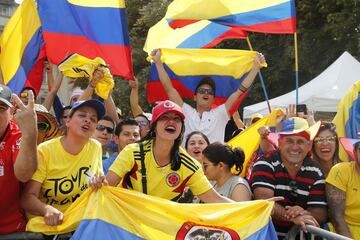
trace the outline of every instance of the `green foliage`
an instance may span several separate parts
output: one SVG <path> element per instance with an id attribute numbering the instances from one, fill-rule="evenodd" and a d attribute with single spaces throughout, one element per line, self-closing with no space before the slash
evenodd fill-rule
<path id="1" fill-rule="evenodd" d="M 360 59 L 360 0 L 298 0 L 296 3 L 299 64 L 299 78 L 300 86 L 314 78 L 345 51 Z M 248 33 L 254 50 L 261 52 L 265 55 L 269 66 L 262 71 L 267 91 L 270 98 L 275 97 L 295 89 L 294 39 L 293 35 L 275 35 L 255 33 Z M 148 29 L 159 21 L 165 14 L 167 6 L 170 4 L 171 0 L 128 0 L 127 5 L 127 10 L 134 68 L 135 73 L 139 81 L 140 104 L 147 112 L 151 108 L 146 100 L 146 82 L 150 65 L 146 60 L 147 54 L 142 50 L 145 42 Z M 121 107 L 125 112 L 129 112 L 129 87 L 126 80 L 117 80 L 114 99 L 117 105 Z M 259 80 L 256 80 L 252 91 L 245 101 L 244 106 L 264 100 L 264 95 Z M 249 49 L 245 40 L 232 39 L 223 42 L 216 48 L 239 49 Z"/>

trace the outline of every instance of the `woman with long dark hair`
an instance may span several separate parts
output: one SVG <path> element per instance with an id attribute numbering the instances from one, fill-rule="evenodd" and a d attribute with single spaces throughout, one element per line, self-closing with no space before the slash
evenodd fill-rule
<path id="1" fill-rule="evenodd" d="M 151 195 L 175 201 L 180 197 L 185 187 L 187 187 L 205 203 L 218 202 L 231 202 L 231 200 L 221 196 L 214 190 L 204 174 L 201 165 L 197 161 L 190 157 L 186 151 L 181 146 L 184 130 L 184 121 L 185 117 L 180 106 L 171 101 L 167 100 L 162 102 L 155 106 L 152 113 L 151 128 L 149 132 L 142 142 L 127 145 L 120 153 L 110 168 L 106 178 L 99 176 L 93 179 L 91 184 L 94 190 L 101 187 L 103 183 L 113 186 L 117 186 L 122 180 L 122 187 L 145 193 Z"/>
<path id="2" fill-rule="evenodd" d="M 227 143 L 215 142 L 206 147 L 203 151 L 203 166 L 205 174 L 209 180 L 215 181 L 214 189 L 223 196 L 231 199 L 235 201 L 247 201 L 251 200 L 251 191 L 249 185 L 246 180 L 232 173 L 231 169 L 234 167 L 236 171 L 240 174 L 243 168 L 244 158 L 245 160 L 245 154 L 241 148 L 236 148 L 232 149 Z"/>
<path id="3" fill-rule="evenodd" d="M 325 175 L 327 176 L 330 170 L 333 166 L 341 161 L 339 157 L 339 143 L 338 136 L 336 130 L 336 125 L 330 122 L 322 122 L 319 130 L 315 138 L 314 138 L 312 147 L 313 159 L 319 163 Z"/>

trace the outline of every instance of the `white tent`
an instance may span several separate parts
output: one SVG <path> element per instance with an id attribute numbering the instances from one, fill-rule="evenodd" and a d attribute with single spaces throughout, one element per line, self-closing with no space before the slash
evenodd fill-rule
<path id="1" fill-rule="evenodd" d="M 360 79 L 360 63 L 352 55 L 345 51 L 341 56 L 319 75 L 315 78 L 299 88 L 299 104 L 306 104 L 309 110 L 327 112 L 336 112 L 338 104 L 348 90 L 350 89 L 351 85 Z M 278 97 L 269 100 L 272 108 L 279 107 L 285 108 L 290 104 L 294 104 L 295 102 L 296 90 L 293 91 Z M 243 113 L 243 119 L 249 119 L 253 113 L 260 113 L 264 115 L 268 115 L 268 110 L 266 101 L 245 107 Z"/>

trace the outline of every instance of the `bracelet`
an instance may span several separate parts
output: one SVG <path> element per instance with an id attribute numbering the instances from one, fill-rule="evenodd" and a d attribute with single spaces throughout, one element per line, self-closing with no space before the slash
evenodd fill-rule
<path id="1" fill-rule="evenodd" d="M 246 87 L 241 84 L 243 83 L 241 83 L 238 88 L 238 90 L 240 90 L 241 92 L 245 92 L 249 89 L 247 88 Z"/>
<path id="2" fill-rule="evenodd" d="M 95 88 L 97 86 L 95 85 L 91 82 L 90 81 L 89 85 L 91 88 Z"/>

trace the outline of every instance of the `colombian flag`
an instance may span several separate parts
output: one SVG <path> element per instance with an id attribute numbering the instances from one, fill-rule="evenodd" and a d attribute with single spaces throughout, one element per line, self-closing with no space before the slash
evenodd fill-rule
<path id="1" fill-rule="evenodd" d="M 270 115 L 263 118 L 259 120 L 243 131 L 228 142 L 231 147 L 241 147 L 245 154 L 245 160 L 243 166 L 244 166 L 240 176 L 245 177 L 247 166 L 252 156 L 258 149 L 260 145 L 260 136 L 257 129 L 263 126 L 268 126 L 272 129 L 275 129 L 277 123 L 276 119 L 284 114 L 281 109 L 277 108 L 277 109 L 273 110 Z"/>
<path id="2" fill-rule="evenodd" d="M 221 42 L 222 40 L 232 38 L 247 38 L 247 33 L 239 28 L 235 27 L 231 27 L 204 20 L 199 21 L 185 26 L 181 28 L 174 29 L 170 27 L 167 20 L 164 18 L 152 27 L 149 30 L 144 48 L 144 50 L 148 53 L 157 48 L 209 48 L 214 46 Z"/>
<path id="3" fill-rule="evenodd" d="M 340 102 L 338 106 L 338 110 L 333 122 L 336 125 L 338 136 L 347 138 L 356 139 L 360 139 L 360 80 L 359 82 L 354 83 L 349 91 Z M 341 145 L 339 151 L 341 161 L 349 161 L 349 158 Z"/>
<path id="4" fill-rule="evenodd" d="M 196 0 L 192 1 L 184 0 L 174 0 L 169 6 L 165 18 L 169 20 L 170 25 L 175 28 L 180 27 L 198 20 L 209 20 L 216 23 L 231 26 L 237 26 L 246 31 L 269 33 L 277 33 L 281 34 L 286 33 L 292 33 L 296 32 L 296 19 L 295 0 L 240 0 L 236 1 L 230 0 Z"/>
<path id="5" fill-rule="evenodd" d="M 71 54 L 76 53 L 89 58 L 101 57 L 105 62 L 109 64 L 113 74 L 121 76 L 129 79 L 133 79 L 133 73 L 131 55 L 131 51 L 129 43 L 127 20 L 125 9 L 125 0 L 119 0 L 38 0 L 39 15 L 43 26 L 43 34 L 46 44 L 47 55 L 51 62 L 58 64 Z"/>
<path id="6" fill-rule="evenodd" d="M 78 228 L 71 239 L 160 239 L 165 240 L 176 239 L 180 240 L 191 239 L 214 239 L 271 240 L 278 239 L 270 217 L 274 203 L 265 200 L 235 203 L 219 204 L 181 204 L 129 190 L 111 187 L 103 187 L 96 192 L 88 190 L 65 212 L 63 224 L 53 227 L 45 225 L 43 217 L 37 217 L 30 220 L 27 226 L 27 230 L 35 232 L 42 232 L 46 234 L 55 234 L 73 231 Z"/>
<path id="7" fill-rule="evenodd" d="M 174 86 L 183 98 L 193 98 L 196 87 L 202 78 L 206 76 L 210 77 L 214 80 L 216 85 L 215 98 L 215 104 L 222 104 L 239 86 L 253 66 L 256 55 L 255 51 L 235 50 L 205 49 L 169 49 L 163 48 L 161 51 L 161 59 L 168 74 Z M 168 99 L 167 95 L 159 79 L 155 64 L 152 64 L 147 87 L 147 96 L 149 102 L 153 102 Z"/>
<path id="8" fill-rule="evenodd" d="M 36 5 L 34 0 L 24 0 L 22 4 L 17 9 L 7 24 L 0 38 L 0 47 L 1 51 L 0 56 L 0 66 L 3 74 L 4 82 L 7 85 L 11 88 L 13 92 L 17 94 L 26 86 L 32 87 L 37 93 L 41 86 L 43 75 L 43 64 L 45 56 L 44 47 L 44 40 L 42 34 L 41 25 Z"/>

